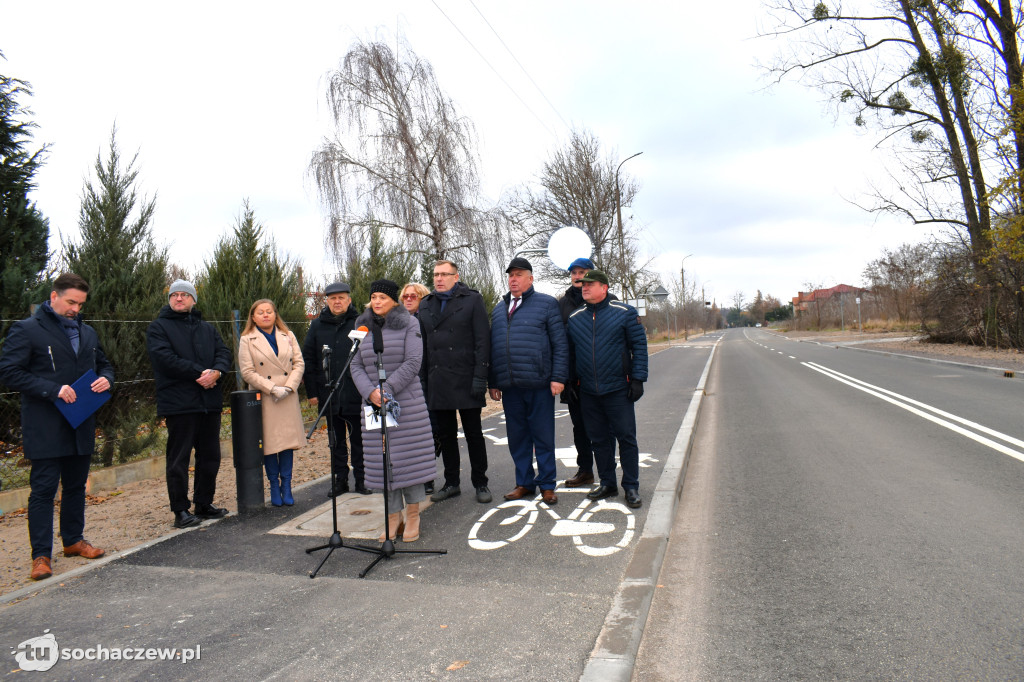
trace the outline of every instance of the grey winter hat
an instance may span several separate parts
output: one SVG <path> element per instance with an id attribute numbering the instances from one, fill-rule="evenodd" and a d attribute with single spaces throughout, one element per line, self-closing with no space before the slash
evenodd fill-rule
<path id="1" fill-rule="evenodd" d="M 191 295 L 196 304 L 198 302 L 197 293 L 195 287 L 186 280 L 180 279 L 173 282 L 170 287 L 168 293 L 168 297 L 175 293 L 182 292 Z"/>
<path id="2" fill-rule="evenodd" d="M 335 282 L 330 284 L 325 288 L 324 293 L 325 295 L 329 295 L 337 293 L 351 293 L 350 286 L 344 282 Z"/>

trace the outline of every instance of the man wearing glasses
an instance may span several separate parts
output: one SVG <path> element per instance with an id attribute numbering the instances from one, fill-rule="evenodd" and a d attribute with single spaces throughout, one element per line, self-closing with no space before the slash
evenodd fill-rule
<path id="1" fill-rule="evenodd" d="M 420 302 L 419 319 L 424 338 L 424 351 L 421 375 L 425 379 L 427 403 L 440 446 L 444 469 L 444 485 L 430 497 L 436 502 L 460 495 L 460 459 L 456 410 L 461 421 L 467 444 L 471 470 L 471 480 L 479 503 L 489 503 L 493 499 L 488 487 L 486 447 L 481 424 L 481 413 L 486 401 L 486 391 L 490 360 L 490 333 L 486 309 L 481 294 L 460 282 L 457 265 L 447 259 L 435 263 L 433 274 L 434 290 Z"/>
<path id="2" fill-rule="evenodd" d="M 166 481 L 175 527 L 182 528 L 200 524 L 203 519 L 216 519 L 227 515 L 227 510 L 214 505 L 213 500 L 220 463 L 220 431 L 223 396 L 220 381 L 231 368 L 232 354 L 213 325 L 205 321 L 196 307 L 197 295 L 195 287 L 185 280 L 176 280 L 169 289 L 168 302 L 147 329 L 147 348 L 155 376 L 157 413 L 166 418 L 167 435 L 166 456 Z M 188 495 L 189 463 L 195 449 L 194 514 L 189 511 L 191 505 Z"/>

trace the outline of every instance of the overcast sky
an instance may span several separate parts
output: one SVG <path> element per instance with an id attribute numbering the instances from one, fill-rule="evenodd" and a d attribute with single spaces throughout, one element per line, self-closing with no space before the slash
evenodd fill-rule
<path id="1" fill-rule="evenodd" d="M 244 197 L 279 244 L 316 280 L 334 268 L 323 256 L 324 217 L 307 170 L 311 153 L 328 130 L 323 80 L 357 38 L 394 41 L 401 33 L 420 57 L 431 61 L 440 84 L 475 125 L 480 139 L 485 200 L 496 203 L 503 191 L 533 179 L 551 152 L 565 144 L 572 126 L 589 129 L 616 159 L 644 152 L 623 167 L 641 186 L 630 213 L 643 229 L 642 247 L 665 277 L 678 276 L 684 255 L 687 280 L 704 286 L 708 297 L 729 305 L 737 291 L 749 300 L 758 289 L 786 302 L 807 284 L 859 284 L 865 264 L 887 248 L 924 239 L 921 228 L 868 214 L 849 204 L 883 173 L 883 161 L 847 119 L 837 119 L 824 108 L 822 95 L 792 83 L 769 90 L 754 61 L 767 59 L 780 45 L 755 37 L 765 17 L 756 0 L 723 3 L 669 2 L 624 3 L 597 1 L 377 0 L 370 2 L 229 3 L 49 2 L 24 3 L 0 25 L 0 72 L 32 83 L 36 141 L 53 145 L 33 198 L 50 221 L 53 249 L 64 239 L 76 239 L 82 185 L 116 121 L 123 156 L 137 153 L 142 192 L 157 195 L 156 238 L 170 246 L 171 260 L 195 271 L 238 216 Z"/>

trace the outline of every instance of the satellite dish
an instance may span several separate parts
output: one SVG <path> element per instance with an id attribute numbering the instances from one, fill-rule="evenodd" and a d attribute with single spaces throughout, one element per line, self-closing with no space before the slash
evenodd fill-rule
<path id="1" fill-rule="evenodd" d="M 589 258 L 594 250 L 589 237 L 586 232 L 579 228 L 571 226 L 567 226 L 559 229 L 553 233 L 549 241 L 547 251 L 548 257 L 557 268 L 567 269 L 570 263 L 581 257 Z"/>

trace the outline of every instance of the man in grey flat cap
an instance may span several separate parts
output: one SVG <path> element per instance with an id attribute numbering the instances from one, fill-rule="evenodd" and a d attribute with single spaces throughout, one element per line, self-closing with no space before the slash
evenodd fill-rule
<path id="1" fill-rule="evenodd" d="M 197 295 L 195 287 L 185 280 L 176 280 L 169 288 L 169 302 L 147 329 L 147 348 L 155 376 L 158 415 L 165 417 L 168 437 L 166 449 L 166 474 L 168 493 L 175 526 L 180 528 L 198 525 L 204 519 L 216 519 L 227 515 L 227 509 L 215 507 L 213 501 L 220 462 L 220 431 L 223 397 L 220 382 L 232 365 L 232 354 L 213 325 L 205 321 L 196 307 Z M 188 495 L 189 463 L 195 450 L 194 514 L 189 511 L 191 504 Z"/>
<path id="2" fill-rule="evenodd" d="M 333 282 L 325 288 L 326 305 L 317 318 L 312 321 L 304 341 L 302 351 L 306 368 L 304 376 L 307 395 L 311 404 L 317 406 L 328 397 L 328 388 L 345 366 L 352 344 L 348 334 L 354 330 L 358 311 L 352 304 L 350 285 L 343 282 Z M 346 370 L 342 385 L 332 397 L 330 418 L 333 422 L 336 439 L 331 451 L 331 487 L 327 494 L 331 497 L 350 492 L 348 478 L 350 453 L 355 492 L 365 495 L 371 494 L 364 484 L 364 470 L 360 423 L 362 400 Z M 329 372 L 324 371 L 324 347 L 331 349 Z M 346 447 L 346 432 L 351 448 Z"/>

